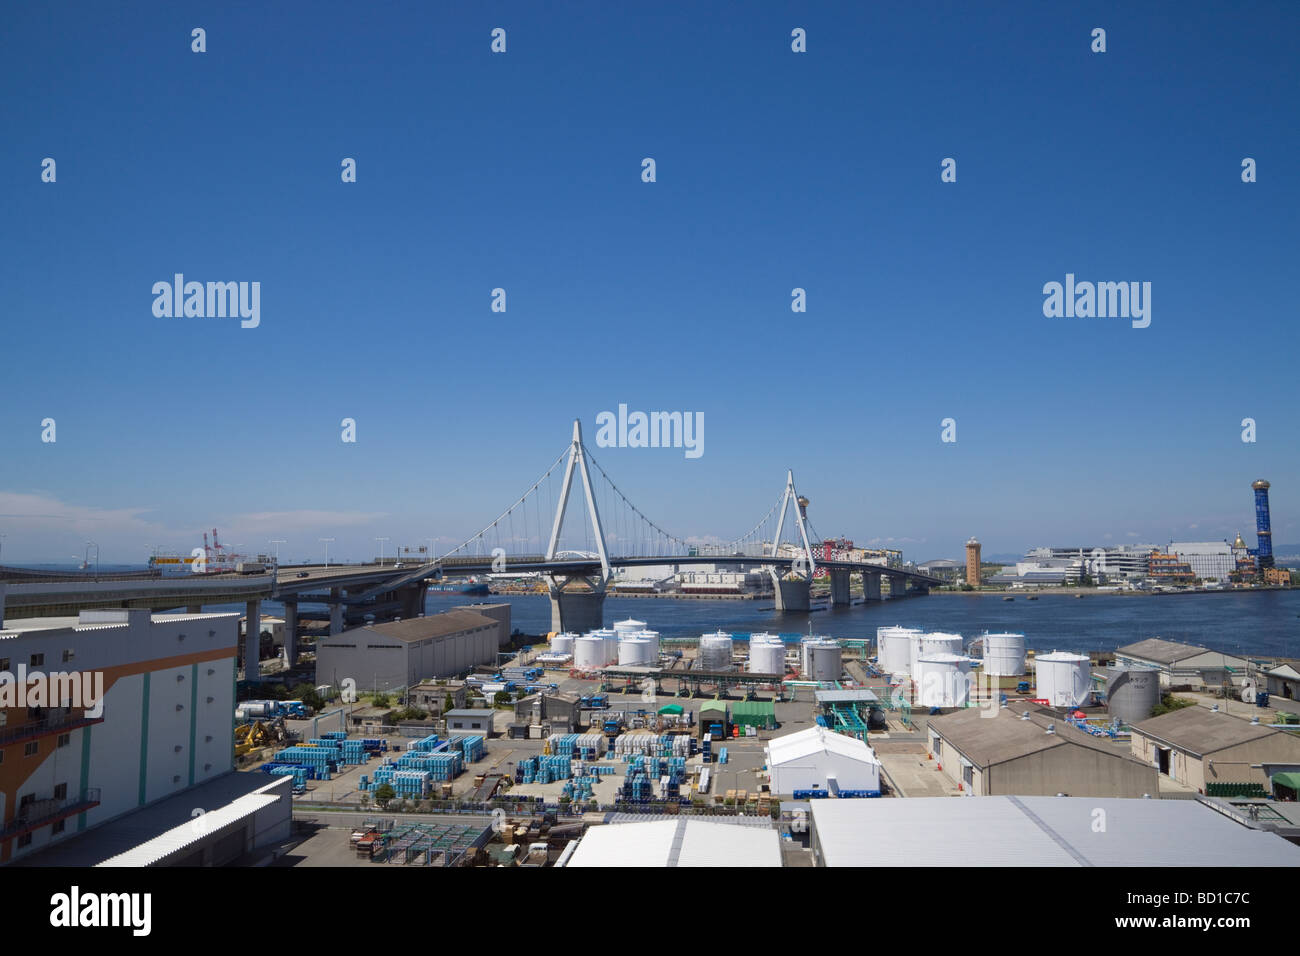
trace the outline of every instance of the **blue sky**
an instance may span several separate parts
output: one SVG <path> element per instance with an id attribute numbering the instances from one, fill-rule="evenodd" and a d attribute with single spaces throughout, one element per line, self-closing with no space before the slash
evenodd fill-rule
<path id="1" fill-rule="evenodd" d="M 142 561 L 150 544 L 187 550 L 212 525 L 251 550 L 285 537 L 289 557 L 320 557 L 319 536 L 336 536 L 334 555 L 368 557 L 378 534 L 402 543 L 465 538 L 511 503 L 565 446 L 575 416 L 593 436 L 598 412 L 618 408 L 703 412 L 706 453 L 694 461 L 673 449 L 595 449 L 601 463 L 647 515 L 680 535 L 737 537 L 768 510 L 791 467 L 820 532 L 900 545 L 909 557 L 955 556 L 972 533 L 994 554 L 1044 544 L 1213 539 L 1253 530 L 1251 479 L 1270 478 L 1276 541 L 1300 540 L 1300 454 L 1294 410 L 1297 183 L 1295 5 L 970 4 L 336 4 L 132 4 L 85 4 L 8 7 L 0 37 L 0 298 L 6 395 L 0 411 L 0 523 L 6 561 L 64 560 L 93 537 L 109 561 Z M 260 281 L 262 322 L 153 316 L 151 286 L 179 271 L 196 281 Z M 1077 279 L 1152 282 L 1152 323 L 1043 317 L 1043 283 Z M 507 53 L 489 53 L 491 28 L 507 29 Z M 341 158 L 357 159 L 358 182 L 340 183 Z M 791 288 L 807 289 L 808 313 L 790 312 Z M 1241 183 L 1242 157 L 1258 160 L 1258 183 Z M 957 183 L 940 183 L 942 158 L 957 159 Z M 957 419 L 957 443 L 940 443 L 942 418 Z M 807 30 L 808 53 L 790 52 L 792 28 Z M 1107 29 L 1107 53 L 1090 52 L 1091 29 Z M 57 183 L 40 182 L 42 158 L 56 158 Z M 340 442 L 342 418 L 357 420 L 357 443 Z M 489 311 L 494 287 L 507 289 L 507 313 Z M 207 30 L 207 53 L 190 52 L 194 26 Z M 40 442 L 43 418 L 57 420 L 57 443 Z M 642 158 L 656 159 L 657 183 L 641 182 Z M 1257 420 L 1258 442 L 1240 441 L 1245 416 Z"/>

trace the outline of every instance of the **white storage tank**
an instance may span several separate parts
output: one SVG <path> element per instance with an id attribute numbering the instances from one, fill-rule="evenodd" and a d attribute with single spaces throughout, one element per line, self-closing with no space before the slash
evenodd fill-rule
<path id="1" fill-rule="evenodd" d="M 603 628 L 589 632 L 589 636 L 596 637 L 604 642 L 604 665 L 612 664 L 618 660 L 618 632 L 611 628 Z"/>
<path id="2" fill-rule="evenodd" d="M 651 641 L 643 637 L 637 636 L 629 636 L 618 641 L 618 665 L 623 666 L 647 666 L 657 662 L 657 654 L 653 654 Z"/>
<path id="3" fill-rule="evenodd" d="M 651 643 L 650 659 L 650 663 L 654 664 L 658 662 L 659 656 L 661 652 L 660 643 L 660 635 L 658 631 L 650 630 L 642 630 L 635 635 Z"/>
<path id="4" fill-rule="evenodd" d="M 1055 651 L 1035 658 L 1035 698 L 1046 700 L 1051 707 L 1081 707 L 1087 705 L 1091 696 L 1091 675 L 1090 660 L 1086 655 Z"/>
<path id="5" fill-rule="evenodd" d="M 916 688 L 915 703 L 920 706 L 949 708 L 966 707 L 970 697 L 971 669 L 972 659 L 960 654 L 936 652 L 924 655 L 917 661 L 917 673 L 914 678 Z"/>
<path id="6" fill-rule="evenodd" d="M 910 673 L 911 636 L 921 633 L 918 629 L 896 626 L 877 628 L 878 666 L 884 673 L 901 675 Z"/>
<path id="7" fill-rule="evenodd" d="M 645 621 L 638 621 L 630 618 L 623 621 L 617 622 L 613 625 L 613 629 L 620 638 L 630 636 L 645 629 L 646 625 Z"/>
<path id="8" fill-rule="evenodd" d="M 720 630 L 711 634 L 706 634 L 701 637 L 699 644 L 698 666 L 701 670 L 718 672 L 730 670 L 732 665 L 733 643 L 731 635 Z"/>
<path id="9" fill-rule="evenodd" d="M 1018 633 L 997 633 L 983 635 L 983 671 L 990 676 L 1018 676 L 1026 673 L 1025 636 Z"/>
<path id="10" fill-rule="evenodd" d="M 805 680 L 826 681 L 837 681 L 842 675 L 842 651 L 838 641 L 825 637 L 805 638 L 801 643 L 800 651 L 801 659 L 801 675 Z"/>
<path id="11" fill-rule="evenodd" d="M 577 635 L 571 632 L 555 634 L 551 642 L 551 653 L 556 654 L 573 654 L 574 642 Z"/>
<path id="12" fill-rule="evenodd" d="M 573 649 L 574 667 L 580 670 L 589 670 L 596 669 L 606 666 L 607 662 L 605 646 L 605 642 L 602 637 L 597 636 L 593 633 L 575 639 Z"/>
<path id="13" fill-rule="evenodd" d="M 918 669 L 918 663 L 922 657 L 938 654 L 950 654 L 961 655 L 963 647 L 963 639 L 960 634 L 945 632 L 922 632 L 912 636 L 910 643 L 910 669 L 908 673 L 915 677 Z"/>
<path id="14" fill-rule="evenodd" d="M 785 675 L 785 645 L 778 636 L 765 633 L 751 635 L 749 645 L 749 671 L 753 673 Z"/>

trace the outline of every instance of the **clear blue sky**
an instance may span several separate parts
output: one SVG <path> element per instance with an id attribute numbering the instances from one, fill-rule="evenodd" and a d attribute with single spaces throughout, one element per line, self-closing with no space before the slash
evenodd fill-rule
<path id="1" fill-rule="evenodd" d="M 618 408 L 703 412 L 706 454 L 688 461 L 680 450 L 596 449 L 600 461 L 645 513 L 679 535 L 737 537 L 773 503 L 789 466 L 821 532 L 900 544 L 911 559 L 954 556 L 972 533 L 994 554 L 1036 545 L 1254 537 L 1250 480 L 1270 478 L 1276 542 L 1300 540 L 1300 456 L 1295 409 L 1298 180 L 1296 4 L 1059 4 L 876 4 L 104 4 L 8 5 L 0 37 L 0 314 L 5 394 L 0 409 L 0 524 L 6 561 L 63 561 L 94 537 L 107 561 L 142 562 L 150 544 L 187 549 L 212 525 L 251 550 L 285 537 L 287 557 L 320 556 L 319 536 L 337 536 L 334 555 L 369 556 L 377 534 L 401 543 L 464 538 L 505 508 L 564 448 L 575 416 L 593 437 L 597 413 Z M 1082 280 L 1152 282 L 1152 326 L 1139 331 L 1120 319 L 1045 319 L 1042 286 L 1070 272 Z M 261 325 L 153 316 L 151 286 L 178 271 L 195 280 L 261 282 Z M 507 29 L 508 53 L 490 54 L 490 30 Z M 340 183 L 342 157 L 358 160 L 358 183 Z M 940 443 L 940 419 L 956 418 L 958 443 Z M 1258 160 L 1258 183 L 1241 183 L 1242 157 Z M 489 312 L 492 288 L 507 289 L 508 312 Z M 794 286 L 807 289 L 808 313 L 790 313 Z M 792 28 L 807 29 L 808 53 L 790 52 Z M 358 443 L 340 442 L 342 418 L 357 419 Z M 940 183 L 942 158 L 957 159 L 958 182 Z M 207 29 L 207 53 L 189 51 L 194 26 Z M 42 158 L 57 159 L 57 183 L 40 182 Z M 641 182 L 641 158 L 656 158 L 658 182 Z M 1257 419 L 1258 443 L 1239 440 L 1245 416 Z M 39 441 L 44 417 L 57 420 L 57 443 Z M 1107 53 L 1089 51 L 1096 26 L 1107 29 Z"/>

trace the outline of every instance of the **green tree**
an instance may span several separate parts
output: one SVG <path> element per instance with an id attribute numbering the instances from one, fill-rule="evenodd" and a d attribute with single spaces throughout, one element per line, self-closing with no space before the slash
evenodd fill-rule
<path id="1" fill-rule="evenodd" d="M 291 698 L 301 700 L 308 707 L 316 712 L 324 707 L 325 702 L 313 685 L 303 682 L 295 686 L 291 693 Z"/>
<path id="2" fill-rule="evenodd" d="M 386 808 L 391 800 L 396 796 L 396 792 L 389 783 L 383 783 L 378 786 L 373 794 L 375 802 L 382 808 Z"/>
<path id="3" fill-rule="evenodd" d="M 443 702 L 443 714 L 455 708 L 454 696 L 449 692 L 445 696 Z"/>

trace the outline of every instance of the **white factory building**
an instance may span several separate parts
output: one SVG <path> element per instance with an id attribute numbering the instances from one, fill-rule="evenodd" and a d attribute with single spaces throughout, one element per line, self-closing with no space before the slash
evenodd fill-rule
<path id="1" fill-rule="evenodd" d="M 1176 554 L 1181 561 L 1189 565 L 1196 577 L 1205 580 L 1229 581 L 1231 575 L 1236 569 L 1236 560 L 1232 545 L 1225 541 L 1218 542 L 1171 542 L 1166 549 L 1167 554 Z"/>
<path id="2" fill-rule="evenodd" d="M 804 730 L 771 739 L 765 748 L 765 760 L 769 775 L 771 792 L 786 795 L 805 790 L 826 790 L 834 794 L 845 791 L 880 792 L 880 762 L 871 748 L 858 739 L 839 734 L 819 725 Z"/>
<path id="3" fill-rule="evenodd" d="M 0 629 L 0 672 L 7 672 L 0 686 L 0 862 L 11 861 L 231 772 L 233 764 L 233 723 L 239 614 L 235 613 L 153 614 L 147 609 L 84 610 L 78 617 L 10 619 Z"/>

